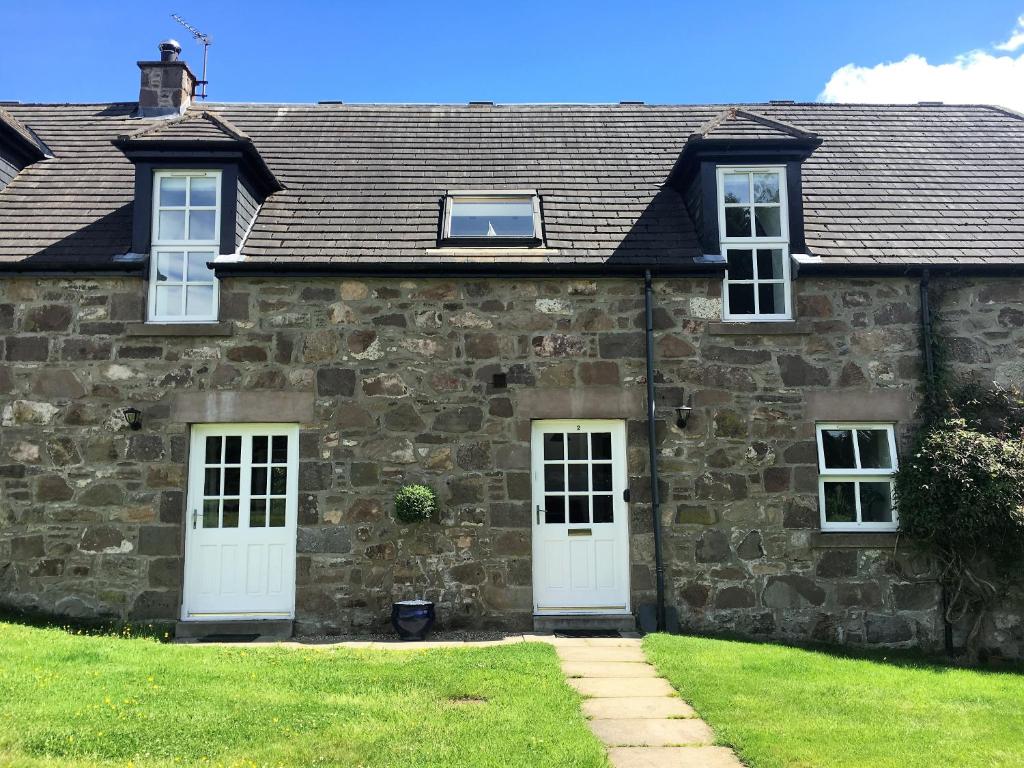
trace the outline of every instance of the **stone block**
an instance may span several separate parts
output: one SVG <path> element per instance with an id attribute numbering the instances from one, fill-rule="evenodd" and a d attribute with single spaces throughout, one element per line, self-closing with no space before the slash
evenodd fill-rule
<path id="1" fill-rule="evenodd" d="M 810 606 L 820 606 L 824 604 L 826 595 L 825 591 L 812 580 L 806 577 L 797 575 L 770 576 L 761 597 L 764 606 L 770 608 L 800 608 Z"/>
<path id="2" fill-rule="evenodd" d="M 729 586 L 717 590 L 714 601 L 715 608 L 731 609 L 752 608 L 756 603 L 755 593 L 750 589 L 745 587 Z"/>
<path id="3" fill-rule="evenodd" d="M 356 375 L 354 370 L 342 368 L 319 368 L 316 374 L 316 388 L 318 396 L 325 397 L 339 396 L 350 397 L 354 395 L 355 389 Z"/>
<path id="4" fill-rule="evenodd" d="M 891 615 L 868 614 L 865 619 L 866 635 L 867 642 L 871 644 L 889 644 L 904 643 L 913 639 L 913 631 L 909 622 L 902 617 Z"/>
<path id="5" fill-rule="evenodd" d="M 858 552 L 854 550 L 831 550 L 823 553 L 819 559 L 816 569 L 816 574 L 823 578 L 851 578 L 857 576 L 858 566 Z"/>
<path id="6" fill-rule="evenodd" d="M 133 546 L 123 531 L 113 526 L 99 524 L 86 527 L 78 544 L 79 551 L 90 553 L 123 554 L 132 551 Z"/>
<path id="7" fill-rule="evenodd" d="M 599 335 L 598 344 L 600 357 L 608 359 L 627 358 L 644 358 L 646 341 L 644 332 L 626 332 L 624 333 L 604 333 Z"/>
<path id="8" fill-rule="evenodd" d="M 60 502 L 72 500 L 74 492 L 64 478 L 58 475 L 43 475 L 35 479 L 35 498 L 37 502 Z"/>
<path id="9" fill-rule="evenodd" d="M 723 562 L 731 557 L 731 552 L 728 535 L 723 531 L 716 529 L 703 531 L 696 544 L 695 558 L 698 563 Z"/>
<path id="10" fill-rule="evenodd" d="M 6 360 L 14 362 L 38 362 L 47 361 L 49 354 L 49 342 L 46 336 L 8 336 L 6 340 Z"/>
<path id="11" fill-rule="evenodd" d="M 941 605 L 941 595 L 938 585 L 933 582 L 912 582 L 910 583 L 897 583 L 892 585 L 893 603 L 897 610 L 924 611 L 934 611 Z"/>
<path id="12" fill-rule="evenodd" d="M 140 527 L 139 534 L 139 554 L 146 555 L 180 555 L 182 535 L 181 529 L 176 526 L 156 525 L 145 525 Z"/>
<path id="13" fill-rule="evenodd" d="M 344 554 L 350 552 L 352 548 L 351 535 L 348 526 L 317 526 L 298 528 L 297 551 L 301 553 L 320 554 Z"/>

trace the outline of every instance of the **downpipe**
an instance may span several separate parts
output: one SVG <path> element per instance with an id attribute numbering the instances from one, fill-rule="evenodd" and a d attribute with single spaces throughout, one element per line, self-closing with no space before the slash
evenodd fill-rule
<path id="1" fill-rule="evenodd" d="M 654 344 L 652 279 L 650 270 L 645 270 L 644 278 L 645 320 L 646 342 L 647 418 L 651 499 L 652 518 L 654 538 L 656 588 L 656 611 L 657 631 L 664 632 L 666 627 L 665 588 L 664 565 L 662 554 L 659 480 L 656 440 L 654 370 Z"/>

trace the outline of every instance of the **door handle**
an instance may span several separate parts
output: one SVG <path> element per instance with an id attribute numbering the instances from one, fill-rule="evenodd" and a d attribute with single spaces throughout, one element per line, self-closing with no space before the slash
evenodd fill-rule
<path id="1" fill-rule="evenodd" d="M 540 505 L 536 505 L 536 523 L 539 525 L 541 521 L 541 515 L 542 509 Z"/>
<path id="2" fill-rule="evenodd" d="M 196 529 L 197 523 L 197 517 L 198 515 L 197 510 L 194 509 L 192 513 L 192 519 L 193 529 Z"/>

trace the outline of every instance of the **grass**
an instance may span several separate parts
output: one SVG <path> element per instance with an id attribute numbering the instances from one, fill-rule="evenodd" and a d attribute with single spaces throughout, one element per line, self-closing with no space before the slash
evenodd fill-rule
<path id="1" fill-rule="evenodd" d="M 577 694 L 565 684 L 552 647 L 531 643 L 489 648 L 415 651 L 303 650 L 264 648 L 164 645 L 150 639 L 78 636 L 59 630 L 0 623 L 0 764 L 33 768 L 64 766 L 131 766 L 135 768 L 192 765 L 235 767 L 270 766 L 420 767 L 429 766 L 563 766 L 605 768 L 604 751 L 585 725 Z"/>
<path id="2" fill-rule="evenodd" d="M 961 768 L 1019 768 L 1024 762 L 1024 674 L 961 669 L 906 659 L 852 657 L 790 647 L 688 637 L 650 635 L 643 645 L 654 665 L 716 730 L 720 742 L 732 746 L 751 768 L 933 768 L 940 765 Z"/>

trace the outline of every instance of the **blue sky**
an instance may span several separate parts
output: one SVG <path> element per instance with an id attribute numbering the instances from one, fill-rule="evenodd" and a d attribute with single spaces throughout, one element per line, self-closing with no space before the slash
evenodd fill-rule
<path id="1" fill-rule="evenodd" d="M 630 2 L 536 0 L 432 2 L 397 0 L 366 2 L 196 2 L 64 2 L 0 0 L 5 26 L 20 33 L 6 36 L 0 50 L 0 99 L 24 101 L 132 101 L 138 93 L 137 59 L 155 58 L 157 41 L 172 36 L 182 42 L 185 57 L 198 73 L 202 49 L 168 17 L 173 10 L 213 36 L 210 58 L 210 100 L 232 101 L 463 102 L 471 99 L 516 102 L 643 100 L 652 103 L 763 101 L 774 98 L 816 100 L 837 70 L 852 64 L 828 98 L 887 94 L 894 82 L 893 100 L 932 99 L 949 91 L 949 71 L 937 68 L 943 63 L 968 73 L 959 92 L 975 98 L 968 51 L 982 51 L 1006 77 L 1024 74 L 1024 44 L 1006 46 L 1024 9 L 1024 1 L 887 0 L 832 1 Z M 1011 103 L 1024 82 L 993 84 L 991 74 L 983 79 L 1003 103 Z"/>

